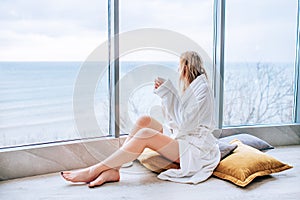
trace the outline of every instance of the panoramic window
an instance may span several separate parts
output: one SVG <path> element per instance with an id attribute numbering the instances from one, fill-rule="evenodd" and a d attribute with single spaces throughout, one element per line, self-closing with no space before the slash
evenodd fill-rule
<path id="1" fill-rule="evenodd" d="M 34 0 L 23 1 L 19 0 L 1 1 L 0 40 L 0 148 L 106 136 L 115 133 L 109 133 L 110 120 L 114 113 L 110 112 L 111 106 L 119 106 L 120 110 L 121 133 L 127 133 L 140 115 L 149 115 L 163 121 L 160 105 L 160 100 L 153 92 L 153 82 L 155 77 L 170 78 L 178 87 L 178 79 L 174 78 L 178 68 L 179 56 L 163 49 L 137 48 L 120 56 L 120 79 L 118 83 L 120 87 L 120 105 L 111 105 L 110 96 L 115 91 L 109 91 L 110 76 L 107 69 L 102 73 L 93 89 L 93 114 L 100 132 L 96 130 L 88 124 L 83 128 L 78 128 L 74 115 L 81 119 L 89 119 L 91 112 L 87 113 L 86 104 L 82 104 L 75 114 L 74 102 L 80 102 L 85 98 L 85 93 L 80 93 L 74 101 L 75 86 L 83 66 L 87 66 L 94 70 L 109 64 L 106 58 L 99 63 L 88 59 L 97 47 L 108 39 L 109 25 L 107 0 L 93 0 L 88 2 L 63 0 L 58 4 L 49 0 L 41 2 Z M 293 112 L 295 105 L 294 99 L 295 95 L 294 86 L 297 27 L 297 0 L 288 1 L 282 0 L 249 1 L 227 0 L 225 12 L 225 50 L 223 116 L 223 126 L 293 123 L 294 119 Z M 119 2 L 119 33 L 145 28 L 166 29 L 183 35 L 198 44 L 207 54 L 211 60 L 213 56 L 213 26 L 214 0 L 194 0 L 187 2 L 176 0 L 171 3 L 163 0 L 145 1 L 128 0 Z M 207 66 L 210 81 L 213 85 L 213 66 Z"/>
<path id="2" fill-rule="evenodd" d="M 26 1 L 14 0 L 12 1 L 1 1 L 0 6 L 1 19 L 0 24 L 1 28 L 0 33 L 0 121 L 0 148 L 32 144 L 76 139 L 81 138 L 101 136 L 89 131 L 82 133 L 78 132 L 74 121 L 73 104 L 73 92 L 76 79 L 82 65 L 90 54 L 96 47 L 107 39 L 107 0 L 95 0 L 87 2 L 63 0 L 59 2 L 30 0 Z M 103 135 L 108 135 L 108 111 L 107 72 L 99 81 L 95 95 L 95 114 Z"/>
<path id="3" fill-rule="evenodd" d="M 120 33 L 137 29 L 147 28 L 166 29 L 183 35 L 196 42 L 208 55 L 212 60 L 213 38 L 213 0 L 195 0 L 187 2 L 183 1 L 172 1 L 172 3 L 162 0 L 149 1 L 129 0 L 127 1 L 120 1 Z M 120 58 L 120 68 L 121 72 L 120 81 L 121 88 L 120 93 L 121 103 L 127 104 L 125 110 L 121 108 L 121 131 L 125 132 L 129 131 L 128 124 L 133 124 L 136 119 L 142 115 L 149 115 L 161 121 L 163 119 L 160 110 L 160 99 L 153 93 L 154 81 L 155 77 L 161 77 L 165 79 L 172 79 L 174 86 L 178 86 L 178 81 L 176 75 L 178 67 L 179 57 L 159 48 L 155 49 L 140 48 L 125 55 Z M 129 76 L 132 80 L 136 80 L 137 85 L 133 85 L 128 95 L 128 84 L 124 85 L 122 80 L 126 80 Z M 212 68 L 206 69 L 211 75 Z M 143 80 L 138 79 L 143 76 Z M 120 41 L 120 46 L 122 45 L 122 41 Z"/>
<path id="4" fill-rule="evenodd" d="M 244 125 L 273 124 L 293 123 L 294 95 L 294 75 L 296 50 L 297 16 L 297 1 L 274 0 L 266 0 L 262 1 L 258 0 L 252 1 L 226 0 L 225 33 L 225 44 L 224 89 L 223 122 L 224 126 Z"/>

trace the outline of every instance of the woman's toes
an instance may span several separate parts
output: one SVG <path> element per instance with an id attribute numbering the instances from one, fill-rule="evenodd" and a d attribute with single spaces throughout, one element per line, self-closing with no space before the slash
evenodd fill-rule
<path id="1" fill-rule="evenodd" d="M 64 179 L 68 181 L 75 182 L 89 182 L 95 179 L 98 175 L 90 171 L 90 168 L 84 168 L 84 169 L 73 171 L 63 171 L 61 174 Z"/>
<path id="2" fill-rule="evenodd" d="M 119 171 L 114 169 L 110 169 L 110 170 L 105 171 L 100 174 L 96 179 L 88 184 L 89 187 L 92 188 L 98 186 L 100 186 L 107 182 L 116 182 L 120 180 L 120 176 Z"/>
<path id="3" fill-rule="evenodd" d="M 62 174 L 62 176 L 65 180 L 70 181 L 70 179 L 68 175 L 69 174 Z"/>
<path id="4" fill-rule="evenodd" d="M 60 175 L 65 179 L 66 179 L 66 175 L 68 175 L 63 173 L 65 172 L 60 172 Z"/>
<path id="5" fill-rule="evenodd" d="M 101 175 L 99 176 L 93 181 L 88 184 L 89 189 L 90 188 L 93 188 L 97 186 L 100 186 L 105 183 L 105 181 Z"/>

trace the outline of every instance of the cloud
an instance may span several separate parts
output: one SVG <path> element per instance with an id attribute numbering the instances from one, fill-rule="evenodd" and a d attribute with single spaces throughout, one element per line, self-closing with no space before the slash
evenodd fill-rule
<path id="1" fill-rule="evenodd" d="M 172 30 L 185 35 L 195 41 L 212 56 L 213 38 L 213 1 L 209 0 L 191 0 L 187 1 L 177 0 L 170 1 L 162 0 L 140 1 L 141 0 L 127 0 L 125 1 L 120 1 L 120 31 L 122 32 L 132 30 L 139 28 L 159 28 Z M 145 60 L 145 58 L 149 58 L 149 52 L 146 50 L 143 56 L 141 52 L 135 58 L 140 60 Z M 152 54 L 153 60 L 155 55 L 159 57 L 163 60 L 165 60 L 165 55 L 158 56 L 160 52 L 156 54 Z M 128 56 L 132 59 L 136 56 Z M 167 58 L 172 58 L 172 56 Z"/>
<path id="2" fill-rule="evenodd" d="M 0 52 L 0 59 L 3 61 L 81 61 L 85 60 L 90 53 L 99 45 L 107 39 L 107 32 L 96 31 L 98 32 L 85 30 L 86 31 L 77 32 L 77 34 L 67 35 L 62 35 L 54 37 L 48 35 L 35 33 L 21 34 L 15 32 L 5 31 L 0 31 L 0 41 L 1 45 Z"/>
<path id="3" fill-rule="evenodd" d="M 85 58 L 91 50 L 107 38 L 107 0 L 39 0 L 0 0 L 0 60 L 68 60 L 80 60 Z M 293 60 L 295 50 L 297 1 L 283 1 L 264 0 L 248 1 L 233 0 L 227 1 L 226 26 L 226 54 L 229 60 L 240 61 L 245 58 L 249 60 L 256 60 L 261 57 L 271 60 Z M 183 34 L 197 42 L 211 55 L 213 46 L 213 0 L 191 0 L 187 1 L 179 0 L 168 1 L 162 0 L 143 1 L 139 0 L 120 0 L 120 32 L 147 27 L 169 29 Z"/>
<path id="4" fill-rule="evenodd" d="M 102 24 L 105 25 L 107 20 L 107 0 L 89 0 L 85 1 L 75 0 L 43 0 L 39 1 L 33 0 L 2 0 L 0 8 L 0 17 L 1 21 L 13 22 L 17 21 L 21 21 L 40 20 L 46 23 L 49 21 L 70 21 L 84 27 L 91 29 L 96 29 L 103 28 L 100 30 L 104 30 L 107 26 L 101 26 Z"/>
<path id="5" fill-rule="evenodd" d="M 226 38 L 225 43 L 225 52 L 227 61 L 236 62 L 293 62 L 295 58 L 297 11 L 297 1 L 275 1 L 271 0 L 257 1 L 249 1 L 243 2 L 236 0 L 227 1 L 226 30 L 225 34 Z"/>
<path id="6" fill-rule="evenodd" d="M 180 32 L 188 32 L 192 33 L 193 31 L 198 30 L 198 35 L 200 30 L 207 30 L 207 27 L 213 27 L 213 1 L 208 0 L 202 1 L 197 0 L 189 1 L 181 1 L 177 0 L 172 2 L 163 0 L 142 1 L 136 0 L 129 0 L 127 1 L 120 1 L 120 26 L 122 31 L 126 31 L 138 28 L 152 27 L 159 28 L 163 28 L 167 29 L 176 30 Z"/>
<path id="7" fill-rule="evenodd" d="M 47 1 L 25 0 L 27 1 L 15 0 L 7 1 L 1 1 L 0 16 L 0 25 L 2 28 L 0 32 L 0 42 L 4 45 L 0 48 L 1 56 L 0 60 L 9 60 L 13 59 L 18 60 L 26 58 L 26 60 L 47 60 L 55 58 L 60 61 L 65 52 L 61 52 L 60 46 L 72 46 L 69 51 L 73 51 L 74 59 L 82 58 L 91 51 L 91 46 L 98 44 L 106 39 L 107 25 L 107 0 L 91 0 L 83 2 L 79 0 Z M 159 0 L 147 1 L 128 0 L 124 1 L 120 1 L 120 32 L 141 28 L 149 27 L 164 28 L 179 32 L 188 36 L 198 42 L 208 50 L 212 49 L 212 3 L 207 4 L 208 1 L 193 1 L 189 3 L 177 0 L 172 2 Z M 86 47 L 86 53 L 82 56 L 78 56 L 78 54 Z M 26 56 L 19 53 L 27 49 Z M 76 43 L 77 49 L 73 44 Z M 46 52 L 45 55 L 40 52 Z M 70 59 L 69 55 L 66 59 Z M 80 43 L 80 48 L 77 47 Z"/>
<path id="8" fill-rule="evenodd" d="M 83 2 L 78 0 L 47 1 L 45 0 L 38 1 L 34 0 L 28 0 L 24 1 L 20 0 L 2 0 L 0 3 L 0 41 L 1 45 L 0 50 L 0 60 L 7 61 L 34 61 L 49 60 L 53 61 L 64 60 L 84 60 L 94 48 L 102 42 L 107 39 L 107 0 L 91 0 Z"/>

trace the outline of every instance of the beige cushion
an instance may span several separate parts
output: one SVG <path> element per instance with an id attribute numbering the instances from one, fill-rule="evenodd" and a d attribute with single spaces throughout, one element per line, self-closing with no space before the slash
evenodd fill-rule
<path id="1" fill-rule="evenodd" d="M 160 173 L 168 169 L 175 168 L 173 169 L 178 169 L 180 168 L 179 164 L 173 162 L 164 157 L 158 153 L 148 148 L 147 147 L 139 157 L 138 159 L 143 166 L 152 171 L 158 173 Z"/>
<path id="2" fill-rule="evenodd" d="M 292 168 L 293 167 L 283 163 L 269 155 L 266 154 L 254 148 L 244 144 L 238 140 L 231 141 L 232 144 L 237 144 L 238 146 L 231 154 L 221 161 L 215 170 L 213 174 L 214 176 L 230 181 L 235 184 L 239 186 L 244 187 L 250 183 L 255 177 L 267 175 L 285 170 Z"/>

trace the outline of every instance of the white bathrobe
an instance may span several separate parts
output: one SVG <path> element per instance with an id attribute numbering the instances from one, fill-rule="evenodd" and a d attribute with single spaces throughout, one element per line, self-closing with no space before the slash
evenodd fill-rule
<path id="1" fill-rule="evenodd" d="M 178 141 L 179 145 L 180 161 L 180 169 L 170 169 L 157 175 L 159 179 L 183 183 L 190 183 L 197 184 L 209 178 L 220 161 L 220 153 L 216 139 L 212 134 L 214 127 L 213 95 L 209 85 L 204 75 L 200 75 L 193 81 L 183 94 L 184 95 L 180 96 L 170 80 L 165 81 L 159 88 L 154 90 L 154 93 L 161 97 L 164 113 L 166 118 L 166 122 L 163 126 L 163 133 Z"/>

